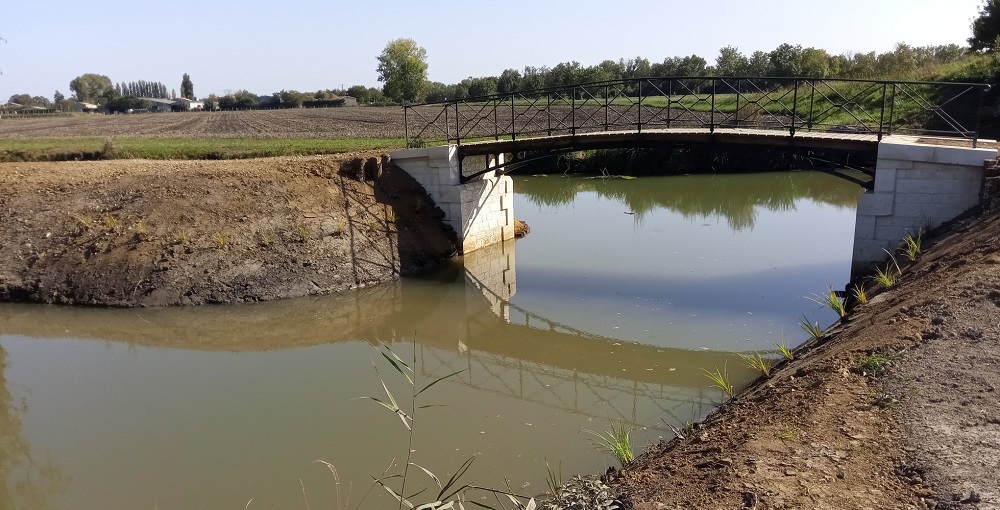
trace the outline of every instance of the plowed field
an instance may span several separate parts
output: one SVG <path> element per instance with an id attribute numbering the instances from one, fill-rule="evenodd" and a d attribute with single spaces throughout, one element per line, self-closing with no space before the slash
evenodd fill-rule
<path id="1" fill-rule="evenodd" d="M 400 107 L 344 108 L 199 112 L 153 113 L 121 115 L 83 114 L 71 117 L 7 118 L 0 119 L 0 138 L 126 137 L 131 138 L 356 138 L 402 138 L 404 134 L 404 114 Z"/>

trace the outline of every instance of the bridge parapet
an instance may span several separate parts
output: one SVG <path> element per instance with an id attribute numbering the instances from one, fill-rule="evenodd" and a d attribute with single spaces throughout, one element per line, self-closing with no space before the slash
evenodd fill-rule
<path id="1" fill-rule="evenodd" d="M 997 151 L 993 149 L 938 146 L 918 143 L 915 138 L 893 137 L 879 143 L 874 189 L 861 196 L 858 203 L 853 261 L 853 273 L 866 272 L 875 264 L 886 260 L 886 250 L 891 251 L 898 247 L 905 236 L 934 228 L 979 205 L 986 161 L 997 159 Z"/>
<path id="2" fill-rule="evenodd" d="M 457 146 L 449 146 L 401 150 L 390 153 L 392 161 L 419 182 L 434 201 L 445 213 L 445 222 L 453 228 L 458 236 L 462 253 L 466 253 L 514 238 L 513 193 L 513 181 L 508 176 L 497 176 L 495 172 L 488 172 L 466 182 L 462 179 Z M 490 167 L 497 168 L 502 167 L 504 155 L 490 156 Z"/>

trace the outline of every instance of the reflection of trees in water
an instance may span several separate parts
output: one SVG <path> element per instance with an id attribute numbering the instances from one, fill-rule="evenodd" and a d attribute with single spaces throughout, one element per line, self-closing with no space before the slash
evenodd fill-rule
<path id="1" fill-rule="evenodd" d="M 48 508 L 47 497 L 63 491 L 65 484 L 59 471 L 49 460 L 41 464 L 35 461 L 22 434 L 21 417 L 26 409 L 25 404 L 15 405 L 8 390 L 5 375 L 7 353 L 0 345 L 0 510 L 29 509 L 33 510 Z"/>
<path id="2" fill-rule="evenodd" d="M 807 199 L 841 208 L 854 208 L 862 191 L 860 187 L 828 175 L 814 172 L 771 173 L 681 176 L 665 178 L 640 178 L 636 180 L 606 179 L 584 179 L 572 177 L 554 177 L 519 180 L 514 190 L 528 199 L 531 203 L 542 206 L 571 204 L 578 192 L 593 192 L 604 198 L 621 202 L 636 214 L 636 221 L 641 223 L 644 215 L 658 208 L 666 208 L 688 217 L 725 218 L 731 228 L 739 231 L 751 229 L 755 226 L 757 206 L 772 211 L 794 210 L 796 200 Z"/>

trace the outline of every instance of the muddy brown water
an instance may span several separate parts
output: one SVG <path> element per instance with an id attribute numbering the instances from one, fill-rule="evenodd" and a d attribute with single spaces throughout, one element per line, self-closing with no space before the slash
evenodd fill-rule
<path id="1" fill-rule="evenodd" d="M 0 475 L 0 508 L 185 508 L 354 508 L 391 461 L 401 465 L 408 448 L 406 429 L 392 413 L 362 396 L 384 397 L 380 377 L 401 401 L 408 387 L 374 348 L 384 343 L 413 366 L 419 386 L 461 370 L 420 396 L 418 404 L 444 404 L 416 411 L 412 460 L 445 478 L 470 456 L 477 457 L 465 481 L 499 487 L 505 478 L 519 493 L 536 494 L 545 491 L 546 463 L 564 474 L 597 472 L 616 462 L 594 449 L 588 430 L 602 431 L 621 420 L 635 427 L 636 450 L 705 415 L 724 400 L 701 370 L 724 369 L 738 386 L 754 378 L 737 354 L 758 351 L 774 356 L 774 342 L 795 345 L 805 339 L 797 324 L 801 315 L 829 324 L 834 316 L 803 297 L 844 286 L 848 279 L 858 187 L 821 173 L 795 173 L 598 180 L 558 176 L 515 177 L 517 216 L 532 225 L 529 237 L 477 255 L 475 272 L 456 260 L 429 275 L 333 296 L 261 304 L 171 309 L 107 310 L 0 304 Z M 364 508 L 383 507 L 391 502 L 381 489 L 366 497 Z"/>

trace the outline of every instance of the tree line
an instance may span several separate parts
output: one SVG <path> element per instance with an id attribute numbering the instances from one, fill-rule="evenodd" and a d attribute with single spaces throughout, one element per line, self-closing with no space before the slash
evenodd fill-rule
<path id="1" fill-rule="evenodd" d="M 997 81 L 1000 77 L 1000 0 L 984 0 L 977 17 L 972 21 L 968 47 L 955 44 L 916 47 L 899 42 L 892 51 L 832 54 L 823 49 L 785 43 L 767 52 L 759 50 L 746 55 L 735 46 L 727 46 L 720 49 L 713 65 L 699 55 L 666 58 L 661 62 L 654 62 L 642 57 L 606 61 L 586 67 L 576 61 L 564 62 L 551 67 L 526 66 L 522 70 L 509 68 L 494 76 L 470 77 L 453 84 L 427 81 L 427 51 L 411 39 L 397 39 L 389 42 L 377 59 L 377 70 L 385 97 L 397 102 L 450 100 L 585 83 L 648 77 L 718 76 L 723 77 L 790 77 L 911 80 L 922 79 L 968 79 L 974 81 Z"/>
<path id="2" fill-rule="evenodd" d="M 667 58 L 660 62 L 654 62 L 642 57 L 606 61 L 586 67 L 576 61 L 564 62 L 551 67 L 525 66 L 523 70 L 507 69 L 495 76 L 470 77 L 453 84 L 423 81 L 419 87 L 413 85 L 421 82 L 417 76 L 408 77 L 408 85 L 400 85 L 393 73 L 403 72 L 398 69 L 380 65 L 386 95 L 397 101 L 442 101 L 585 83 L 662 76 L 798 77 L 860 79 L 916 79 L 963 58 L 969 49 L 956 44 L 916 47 L 899 42 L 892 51 L 881 53 L 871 52 L 833 55 L 824 50 L 785 43 L 768 52 L 756 51 L 748 55 L 731 45 L 720 49 L 713 65 L 699 55 Z M 380 59 L 397 52 L 399 48 L 390 48 Z M 389 44 L 398 46 L 399 39 Z"/>

